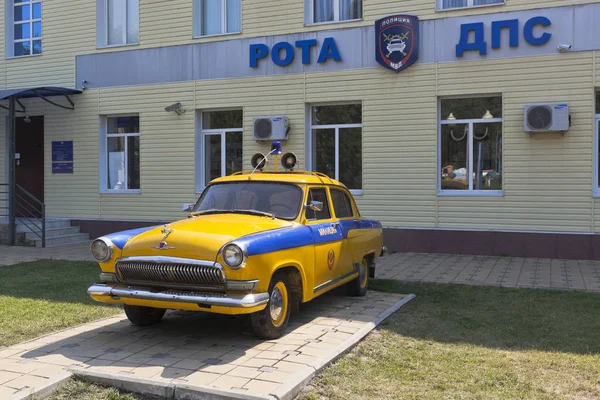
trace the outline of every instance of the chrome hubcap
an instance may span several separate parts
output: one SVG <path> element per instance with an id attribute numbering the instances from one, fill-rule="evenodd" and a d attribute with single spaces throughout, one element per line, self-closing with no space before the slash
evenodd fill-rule
<path id="1" fill-rule="evenodd" d="M 283 307 L 283 297 L 280 290 L 277 288 L 275 288 L 272 293 L 270 299 L 270 313 L 272 321 L 277 321 L 280 317 L 282 313 Z"/>

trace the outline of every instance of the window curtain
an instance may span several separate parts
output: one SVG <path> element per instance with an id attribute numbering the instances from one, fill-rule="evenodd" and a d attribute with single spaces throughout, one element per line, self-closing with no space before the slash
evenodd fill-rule
<path id="1" fill-rule="evenodd" d="M 316 23 L 332 21 L 334 20 L 334 0 L 314 0 L 313 6 L 314 8 L 314 15 L 313 22 Z"/>
<path id="2" fill-rule="evenodd" d="M 127 0 L 127 19 L 126 17 L 127 25 L 127 43 L 130 44 L 134 43 L 138 43 L 139 19 L 139 0 Z"/>
<path id="3" fill-rule="evenodd" d="M 210 35 L 221 34 L 222 32 L 221 22 L 222 20 L 221 0 L 201 0 L 201 35 Z"/>
<path id="4" fill-rule="evenodd" d="M 124 10 L 123 6 L 122 1 L 116 0 L 108 0 L 108 22 L 107 26 L 108 32 L 108 45 L 115 45 L 124 44 L 123 35 L 125 28 L 125 19 Z"/>
<path id="5" fill-rule="evenodd" d="M 227 32 L 230 33 L 241 32 L 241 0 L 227 0 Z"/>
<path id="6" fill-rule="evenodd" d="M 467 0 L 443 0 L 443 3 L 442 7 L 443 9 L 454 8 L 467 7 Z"/>
<path id="7" fill-rule="evenodd" d="M 340 20 L 351 20 L 358 19 L 362 18 L 362 0 L 340 0 Z"/>

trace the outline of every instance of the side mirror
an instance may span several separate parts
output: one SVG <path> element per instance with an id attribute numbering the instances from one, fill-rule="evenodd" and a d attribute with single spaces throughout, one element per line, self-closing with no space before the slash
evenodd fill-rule
<path id="1" fill-rule="evenodd" d="M 183 209 L 184 212 L 191 212 L 193 210 L 194 206 L 194 204 L 186 204 L 186 205 Z"/>
<path id="2" fill-rule="evenodd" d="M 311 201 L 306 207 L 313 211 L 317 212 L 321 212 L 323 209 L 323 202 L 317 201 Z"/>

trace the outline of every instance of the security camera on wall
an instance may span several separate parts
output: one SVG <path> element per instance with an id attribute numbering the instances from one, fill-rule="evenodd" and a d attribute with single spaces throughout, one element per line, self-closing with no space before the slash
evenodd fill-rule
<path id="1" fill-rule="evenodd" d="M 560 44 L 557 46 L 557 50 L 561 53 L 565 53 L 569 51 L 572 47 L 572 45 L 568 44 Z"/>

